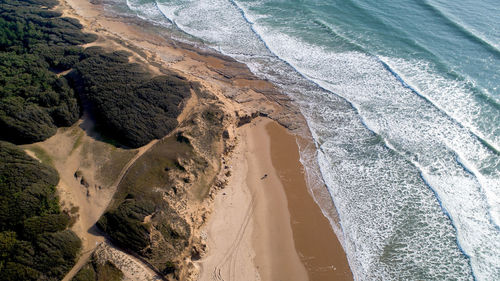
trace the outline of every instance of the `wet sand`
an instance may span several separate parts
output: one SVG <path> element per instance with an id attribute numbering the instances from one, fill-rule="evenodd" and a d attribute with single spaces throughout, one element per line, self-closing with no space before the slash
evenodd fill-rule
<path id="1" fill-rule="evenodd" d="M 207 231 L 209 248 L 207 257 L 200 262 L 202 270 L 200 280 L 305 280 L 352 280 L 352 276 L 343 250 L 329 223 L 308 192 L 302 165 L 299 160 L 299 154 L 295 136 L 291 135 L 286 129 L 269 119 L 258 118 L 251 123 L 240 128 L 238 135 L 240 142 L 229 163 L 233 171 L 228 186 L 217 195 L 213 213 L 208 224 Z"/>
<path id="2" fill-rule="evenodd" d="M 329 222 L 311 196 L 308 191 L 304 175 L 304 170 L 299 157 L 299 153 L 295 136 L 291 135 L 286 129 L 274 122 L 265 125 L 271 140 L 271 154 L 272 162 L 284 187 L 288 203 L 295 246 L 307 270 L 310 280 L 320 281 L 333 280 L 353 280 L 352 275 L 343 249 L 332 229 Z"/>
<path id="3" fill-rule="evenodd" d="M 266 127 L 273 122 L 268 119 L 259 118 L 245 128 L 247 135 L 247 148 L 245 153 L 248 164 L 246 182 L 254 198 L 254 216 L 252 242 L 255 253 L 254 263 L 262 280 L 308 280 L 306 269 L 301 261 L 295 246 L 290 217 L 284 186 L 271 160 L 271 139 Z"/>

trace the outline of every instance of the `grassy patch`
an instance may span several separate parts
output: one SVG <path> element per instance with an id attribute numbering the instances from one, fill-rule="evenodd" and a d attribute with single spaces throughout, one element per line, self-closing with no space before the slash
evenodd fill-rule
<path id="1" fill-rule="evenodd" d="M 129 150 L 113 147 L 108 151 L 106 159 L 103 159 L 99 167 L 98 174 L 98 178 L 105 186 L 109 186 L 113 184 L 115 180 L 119 175 L 127 163 L 138 153 L 137 150 Z"/>
<path id="2" fill-rule="evenodd" d="M 179 162 L 180 159 L 190 159 L 193 155 L 193 150 L 190 144 L 182 142 L 178 142 L 174 136 L 161 140 L 157 143 L 147 152 L 138 159 L 130 169 L 125 177 L 120 184 L 117 194 L 115 198 L 119 198 L 123 199 L 128 194 L 134 194 L 136 198 L 138 197 L 150 200 L 154 202 L 158 202 L 158 197 L 156 192 L 152 192 L 155 188 L 159 188 L 167 190 L 171 188 L 172 182 L 168 175 L 168 171 L 172 169 L 176 169 L 180 171 L 185 171 L 185 169 Z"/>
<path id="3" fill-rule="evenodd" d="M 30 150 L 35 153 L 35 156 L 43 163 L 52 166 L 54 166 L 53 161 L 50 155 L 41 147 L 37 145 L 30 145 L 26 147 Z"/>
<path id="4" fill-rule="evenodd" d="M 76 139 L 74 143 L 71 151 L 70 154 L 72 154 L 82 143 L 84 135 L 85 135 L 83 131 L 80 131 L 78 134 Z"/>
<path id="5" fill-rule="evenodd" d="M 119 281 L 123 279 L 123 274 L 114 264 L 109 261 L 102 263 L 98 263 L 93 259 L 83 267 L 75 276 L 71 281 Z"/>

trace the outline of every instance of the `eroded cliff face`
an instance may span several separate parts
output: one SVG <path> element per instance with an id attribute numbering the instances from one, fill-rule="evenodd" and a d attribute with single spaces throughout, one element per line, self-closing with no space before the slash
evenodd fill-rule
<path id="1" fill-rule="evenodd" d="M 126 248 L 141 257 L 161 273 L 172 278 L 185 278 L 185 268 L 189 266 L 190 260 L 199 258 L 204 248 L 197 236 L 197 230 L 204 221 L 201 217 L 207 217 L 203 212 L 207 210 L 204 206 L 212 188 L 220 171 L 220 160 L 232 140 L 224 137 L 224 131 L 235 119 L 213 100 L 198 96 L 198 103 L 193 108 L 193 113 L 187 117 L 175 131 L 157 142 L 132 165 L 120 183 L 111 203 L 97 224 L 119 247 Z"/>

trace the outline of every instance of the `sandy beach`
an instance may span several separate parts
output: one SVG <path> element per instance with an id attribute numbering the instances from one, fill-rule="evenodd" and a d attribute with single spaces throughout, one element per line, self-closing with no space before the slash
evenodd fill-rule
<path id="1" fill-rule="evenodd" d="M 271 156 L 272 162 L 286 193 L 294 238 L 296 248 L 311 280 L 352 280 L 352 275 L 343 249 L 332 229 L 330 223 L 309 193 L 305 179 L 304 169 L 300 161 L 296 137 L 290 134 L 286 129 L 275 122 L 271 122 L 266 125 L 266 130 L 270 138 Z"/>
<path id="2" fill-rule="evenodd" d="M 233 170 L 228 186 L 218 194 L 215 200 L 214 212 L 207 227 L 208 245 L 208 255 L 200 264 L 202 270 L 200 280 L 258 280 L 299 280 L 352 280 L 352 276 L 343 250 L 328 222 L 308 192 L 304 177 L 303 167 L 299 161 L 298 147 L 294 136 L 277 123 L 267 119 L 259 118 L 239 129 L 238 137 L 240 141 L 229 164 Z"/>

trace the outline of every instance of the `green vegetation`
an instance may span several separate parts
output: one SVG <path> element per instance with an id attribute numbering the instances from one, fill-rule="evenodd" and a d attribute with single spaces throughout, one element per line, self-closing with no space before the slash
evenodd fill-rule
<path id="1" fill-rule="evenodd" d="M 97 225 L 118 245 L 131 250 L 138 254 L 164 274 L 172 273 L 174 270 L 168 261 L 173 259 L 183 251 L 188 244 L 191 231 L 188 224 L 175 212 L 163 198 L 164 191 L 177 192 L 172 181 L 169 176 L 169 171 L 174 170 L 183 172 L 179 167 L 179 160 L 193 158 L 193 149 L 191 145 L 185 142 L 177 141 L 175 135 L 160 141 L 136 161 L 120 184 L 108 211 L 102 216 Z M 153 242 L 150 237 L 155 237 Z"/>
<path id="2" fill-rule="evenodd" d="M 71 125 L 80 117 L 82 106 L 93 114 L 100 132 L 106 132 L 105 137 L 130 147 L 140 147 L 153 139 L 163 137 L 177 126 L 176 118 L 182 110 L 182 100 L 189 96 L 192 85 L 182 77 L 172 73 L 166 75 L 154 76 L 144 67 L 135 63 L 129 63 L 129 53 L 123 51 L 108 53 L 97 47 L 83 49 L 80 45 L 94 41 L 96 35 L 83 33 L 81 24 L 75 19 L 61 17 L 60 13 L 47 9 L 56 5 L 58 1 L 46 0 L 19 1 L 15 0 L 0 0 L 0 132 L 0 139 L 19 144 L 42 141 L 56 133 L 56 128 Z M 58 74 L 73 68 L 69 75 L 62 76 Z"/>
<path id="3" fill-rule="evenodd" d="M 130 169 L 120 184 L 117 192 L 115 198 L 122 200 L 129 196 L 133 195 L 135 199 L 142 200 L 149 200 L 148 196 L 152 188 L 157 187 L 167 190 L 171 190 L 173 183 L 169 176 L 169 170 L 176 169 L 181 171 L 186 169 L 178 162 L 182 159 L 189 159 L 194 158 L 194 154 L 192 146 L 186 143 L 176 141 L 176 137 L 172 136 L 161 140 L 157 143 L 147 152 L 138 159 Z M 160 198 L 153 199 L 153 203 L 159 203 L 164 201 Z"/>
<path id="4" fill-rule="evenodd" d="M 98 131 L 105 132 L 105 136 L 111 136 L 126 146 L 133 147 L 143 146 L 153 139 L 163 137 L 171 131 L 178 125 L 176 118 L 181 113 L 182 100 L 190 96 L 191 84 L 183 78 L 174 74 L 157 76 L 153 76 L 145 67 L 136 63 L 129 63 L 129 53 L 121 51 L 110 53 L 104 53 L 99 47 L 92 47 L 84 50 L 85 59 L 75 65 L 73 71 L 68 75 L 80 96 L 84 107 L 91 113 L 98 123 Z"/>
<path id="5" fill-rule="evenodd" d="M 145 217 L 153 213 L 154 209 L 154 205 L 144 201 L 137 201 L 133 199 L 127 199 L 117 207 L 119 208 L 105 213 L 98 222 L 98 226 L 104 231 L 118 244 L 131 250 L 138 252 L 144 249 L 150 243 L 149 238 L 149 230 L 147 225 L 143 223 Z"/>
<path id="6" fill-rule="evenodd" d="M 43 163 L 48 165 L 53 166 L 53 162 L 51 157 L 43 148 L 38 145 L 26 145 L 28 146 L 24 146 L 27 150 L 32 151 L 39 160 Z"/>
<path id="7" fill-rule="evenodd" d="M 57 72 L 67 70 L 80 60 L 82 49 L 78 45 L 94 41 L 97 36 L 81 32 L 82 27 L 76 20 L 62 17 L 60 13 L 49 10 L 39 5 L 53 7 L 58 1 L 28 1 L 0 0 L 0 123 L 1 139 L 20 144 L 41 141 L 53 135 L 59 126 L 69 126 L 78 119 L 80 112 L 74 92 L 68 84 L 66 78 L 56 76 Z"/>
<path id="8" fill-rule="evenodd" d="M 55 188 L 59 180 L 57 172 L 52 168 L 33 159 L 13 145 L 5 142 L 0 142 L 0 280 L 60 280 L 73 265 L 81 246 L 81 241 L 73 232 L 67 229 L 70 219 L 69 215 L 61 212 Z"/>
<path id="9" fill-rule="evenodd" d="M 177 117 L 183 108 L 183 100 L 189 97 L 191 91 L 201 91 L 198 86 L 173 73 L 154 76 L 144 65 L 129 62 L 130 54 L 122 51 L 108 52 L 98 47 L 84 48 L 80 45 L 95 41 L 96 35 L 83 33 L 81 24 L 75 19 L 61 17 L 61 13 L 51 10 L 57 4 L 58 0 L 0 0 L 0 139 L 17 144 L 28 144 L 44 140 L 55 134 L 57 128 L 73 125 L 81 115 L 82 109 L 87 110 L 96 122 L 96 129 L 111 143 L 119 143 L 129 147 L 139 147 L 156 138 L 162 138 L 177 127 Z M 61 212 L 55 188 L 59 180 L 57 172 L 51 167 L 51 158 L 39 145 L 28 146 L 43 163 L 36 161 L 12 144 L 0 140 L 0 280 L 60 280 L 73 265 L 81 247 L 81 241 L 68 227 L 73 221 L 69 214 Z M 111 207 L 97 224 L 118 244 L 136 252 L 165 274 L 175 272 L 175 264 L 170 262 L 187 247 L 191 233 L 189 226 L 162 198 L 168 192 L 178 192 L 168 173 L 172 168 L 186 175 L 185 162 L 193 156 L 193 148 L 188 139 L 179 135 L 160 142 L 136 162 L 121 184 Z M 122 274 L 111 263 L 87 265 L 74 280 L 121 280 Z M 120 163 L 126 163 L 134 153 L 120 153 Z M 115 165 L 111 173 L 118 174 L 123 166 Z M 74 149 L 81 145 L 81 137 L 76 137 Z M 214 118 L 219 116 L 204 116 Z"/>
<path id="10" fill-rule="evenodd" d="M 209 105 L 192 115 L 186 122 L 195 126 L 185 127 L 174 135 L 160 140 L 137 160 L 130 168 L 120 183 L 112 201 L 108 209 L 98 222 L 98 227 L 106 233 L 116 244 L 131 250 L 146 260 L 163 274 L 175 274 L 178 270 L 175 261 L 190 243 L 191 230 L 188 224 L 169 204 L 165 198 L 192 196 L 202 199 L 206 196 L 208 188 L 212 183 L 216 173 L 216 167 L 211 167 L 207 160 L 194 149 L 194 145 L 206 155 L 210 154 L 217 158 L 217 149 L 222 149 L 219 145 L 222 138 L 224 115 L 222 111 L 214 106 Z"/>
<path id="11" fill-rule="evenodd" d="M 123 273 L 112 263 L 108 261 L 101 263 L 97 262 L 94 258 L 82 268 L 72 280 L 73 281 L 119 281 L 123 279 Z"/>

